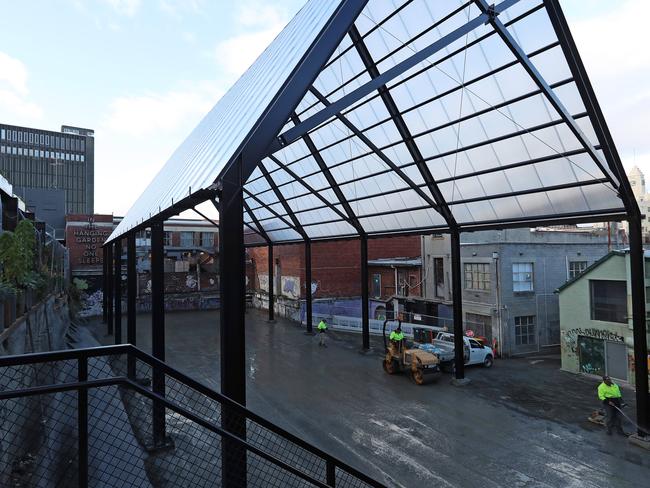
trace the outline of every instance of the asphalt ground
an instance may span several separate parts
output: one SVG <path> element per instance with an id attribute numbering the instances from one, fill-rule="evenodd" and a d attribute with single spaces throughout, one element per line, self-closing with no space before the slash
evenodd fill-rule
<path id="1" fill-rule="evenodd" d="M 629 444 L 623 436 L 606 436 L 604 429 L 585 420 L 598 407 L 596 379 L 559 371 L 559 359 L 553 356 L 500 360 L 490 369 L 471 367 L 465 370 L 471 384 L 462 387 L 450 385 L 450 375 L 440 374 L 431 385 L 417 386 L 405 375 L 387 376 L 381 366 L 382 341 L 373 337 L 371 353 L 360 354 L 360 336 L 346 333 L 328 332 L 328 348 L 319 347 L 317 336 L 309 336 L 293 322 L 281 319 L 269 325 L 265 313 L 252 310 L 246 316 L 247 364 L 247 405 L 252 410 L 392 487 L 650 487 L 650 452 Z M 167 313 L 165 320 L 167 363 L 213 388 L 219 390 L 219 311 Z M 137 346 L 149 352 L 151 342 L 150 315 L 138 315 Z M 633 391 L 624 387 L 628 415 L 634 418 Z M 112 339 L 104 335 L 104 326 L 97 325 L 92 328 L 105 344 Z"/>

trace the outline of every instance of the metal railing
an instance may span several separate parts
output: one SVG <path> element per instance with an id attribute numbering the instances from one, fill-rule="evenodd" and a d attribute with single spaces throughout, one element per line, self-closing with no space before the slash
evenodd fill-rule
<path id="1" fill-rule="evenodd" d="M 240 405 L 130 345 L 112 346 L 0 357 L 0 486 L 52 486 L 199 487 L 286 487 L 299 486 L 359 488 L 384 486 L 369 477 L 255 414 Z"/>

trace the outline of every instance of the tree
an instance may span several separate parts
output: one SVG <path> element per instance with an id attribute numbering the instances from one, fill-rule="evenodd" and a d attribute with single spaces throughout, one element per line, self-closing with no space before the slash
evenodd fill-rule
<path id="1" fill-rule="evenodd" d="M 1 268 L 0 281 L 6 287 L 27 289 L 25 288 L 34 288 L 39 277 L 35 269 L 35 230 L 31 221 L 27 220 L 23 220 L 17 226 L 14 232 L 3 232 L 0 236 L 0 264 Z"/>

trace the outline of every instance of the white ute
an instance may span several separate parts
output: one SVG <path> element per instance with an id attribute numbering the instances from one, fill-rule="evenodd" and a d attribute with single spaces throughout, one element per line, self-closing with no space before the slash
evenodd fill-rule
<path id="1" fill-rule="evenodd" d="M 465 365 L 469 365 L 482 364 L 484 367 L 489 368 L 493 365 L 494 359 L 494 354 L 492 348 L 484 345 L 479 341 L 473 338 L 463 336 L 464 346 Z M 436 345 L 447 346 L 451 345 L 453 348 L 454 342 L 454 336 L 452 333 L 444 332 L 438 332 L 433 342 Z"/>

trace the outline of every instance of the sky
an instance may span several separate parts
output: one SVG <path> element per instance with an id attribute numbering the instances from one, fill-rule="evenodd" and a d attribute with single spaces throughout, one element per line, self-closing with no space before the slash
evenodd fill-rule
<path id="1" fill-rule="evenodd" d="M 95 212 L 123 215 L 181 142 L 299 9 L 304 0 L 47 0 L 0 0 L 0 122 L 59 131 L 62 124 L 95 129 Z M 650 177 L 650 33 L 645 20 L 650 17 L 650 0 L 560 0 L 626 169 L 636 164 Z"/>

